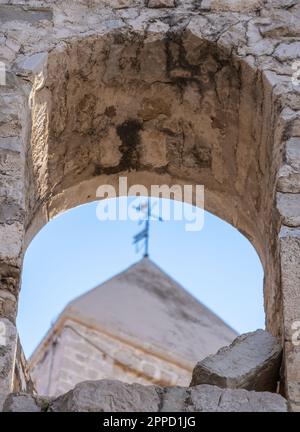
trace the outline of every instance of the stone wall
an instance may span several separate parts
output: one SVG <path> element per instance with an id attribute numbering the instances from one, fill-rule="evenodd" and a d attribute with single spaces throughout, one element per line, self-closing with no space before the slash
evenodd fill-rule
<path id="1" fill-rule="evenodd" d="M 6 64 L 6 84 L 0 86 L 0 273 L 1 353 L 0 376 L 2 397 L 11 390 L 16 356 L 17 333 L 14 327 L 23 254 L 30 239 L 52 216 L 66 209 L 95 199 L 96 188 L 103 183 L 115 185 L 119 175 L 127 175 L 129 183 L 154 184 L 205 184 L 206 208 L 235 226 L 250 239 L 260 256 L 266 273 L 264 293 L 267 327 L 284 342 L 284 366 L 282 387 L 295 411 L 300 407 L 300 371 L 299 344 L 295 338 L 300 307 L 299 282 L 300 236 L 299 229 L 300 199 L 299 180 L 300 108 L 296 61 L 300 61 L 299 21 L 300 5 L 294 0 L 277 0 L 244 2 L 223 0 L 183 1 L 102 0 L 82 1 L 13 1 L 0 4 L 0 60 Z"/>
<path id="2" fill-rule="evenodd" d="M 166 386 L 175 385 L 189 385 L 192 369 L 187 369 L 150 354 L 124 342 L 71 320 L 65 320 L 60 329 L 55 329 L 30 361 L 30 369 L 32 378 L 38 394 L 49 396 L 57 396 L 66 392 L 71 389 L 79 382 L 88 380 L 115 379 L 128 383 L 155 384 Z"/>
<path id="3" fill-rule="evenodd" d="M 194 368 L 190 388 L 179 386 L 160 387 L 156 385 L 142 385 L 138 383 L 129 384 L 115 380 L 106 379 L 81 382 L 67 392 L 56 397 L 44 397 L 23 392 L 11 393 L 6 399 L 3 410 L 7 412 L 133 412 L 200 412 L 288 412 L 288 403 L 281 395 L 277 394 L 282 348 L 275 337 L 263 329 L 258 331 L 240 335 L 228 346 L 221 348 L 217 353 L 207 357 L 198 363 Z"/>
<path id="4" fill-rule="evenodd" d="M 31 378 L 29 369 L 28 368 L 28 364 L 24 353 L 19 339 L 18 338 L 16 357 L 15 368 L 13 382 L 13 392 L 20 392 L 35 393 L 35 389 Z"/>

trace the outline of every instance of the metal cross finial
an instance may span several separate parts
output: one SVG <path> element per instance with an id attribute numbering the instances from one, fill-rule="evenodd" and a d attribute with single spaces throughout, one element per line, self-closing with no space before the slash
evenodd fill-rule
<path id="1" fill-rule="evenodd" d="M 157 201 L 154 202 L 151 209 L 151 198 L 147 198 L 146 202 L 141 203 L 137 206 L 135 208 L 137 211 L 143 214 L 143 217 L 140 219 L 139 224 L 146 222 L 142 230 L 134 236 L 133 240 L 133 244 L 137 246 L 137 251 L 139 251 L 139 246 L 140 242 L 143 242 L 144 250 L 144 257 L 149 257 L 149 245 L 150 223 L 150 218 L 154 218 L 157 220 L 162 221 L 162 218 L 153 214 L 152 211 L 153 207 L 157 204 Z"/>

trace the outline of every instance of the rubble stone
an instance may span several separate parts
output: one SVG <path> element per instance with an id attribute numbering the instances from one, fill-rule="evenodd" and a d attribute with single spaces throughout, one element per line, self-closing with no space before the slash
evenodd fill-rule
<path id="1" fill-rule="evenodd" d="M 223 388 L 241 388 L 249 390 L 262 391 L 276 391 L 277 383 L 279 379 L 279 371 L 281 363 L 282 348 L 275 337 L 263 330 L 258 330 L 254 332 L 242 335 L 235 339 L 230 346 L 222 348 L 214 355 L 208 357 L 198 363 L 194 369 L 190 386 L 205 384 L 216 385 Z"/>

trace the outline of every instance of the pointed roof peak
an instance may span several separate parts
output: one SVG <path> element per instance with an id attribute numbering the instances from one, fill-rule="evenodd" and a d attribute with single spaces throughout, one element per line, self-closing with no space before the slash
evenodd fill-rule
<path id="1" fill-rule="evenodd" d="M 210 310 L 202 304 L 169 276 L 154 262 L 148 257 L 144 257 L 124 271 L 77 298 L 67 305 L 62 314 L 86 324 L 129 339 L 142 348 L 150 346 L 158 351 L 167 350 L 169 353 L 193 363 L 206 356 L 218 350 L 221 346 L 228 345 L 236 336 L 236 332 L 232 329 Z"/>

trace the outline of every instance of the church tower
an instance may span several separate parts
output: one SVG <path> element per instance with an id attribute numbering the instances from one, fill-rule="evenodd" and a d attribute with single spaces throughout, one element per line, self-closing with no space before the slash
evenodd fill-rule
<path id="1" fill-rule="evenodd" d="M 187 386 L 196 362 L 231 342 L 236 337 L 236 333 L 216 315 L 192 296 L 148 258 L 144 258 L 116 276 L 70 302 L 34 352 L 30 360 L 31 375 L 39 394 L 56 395 L 66 392 L 79 382 L 86 380 L 115 379 L 131 383 Z"/>

